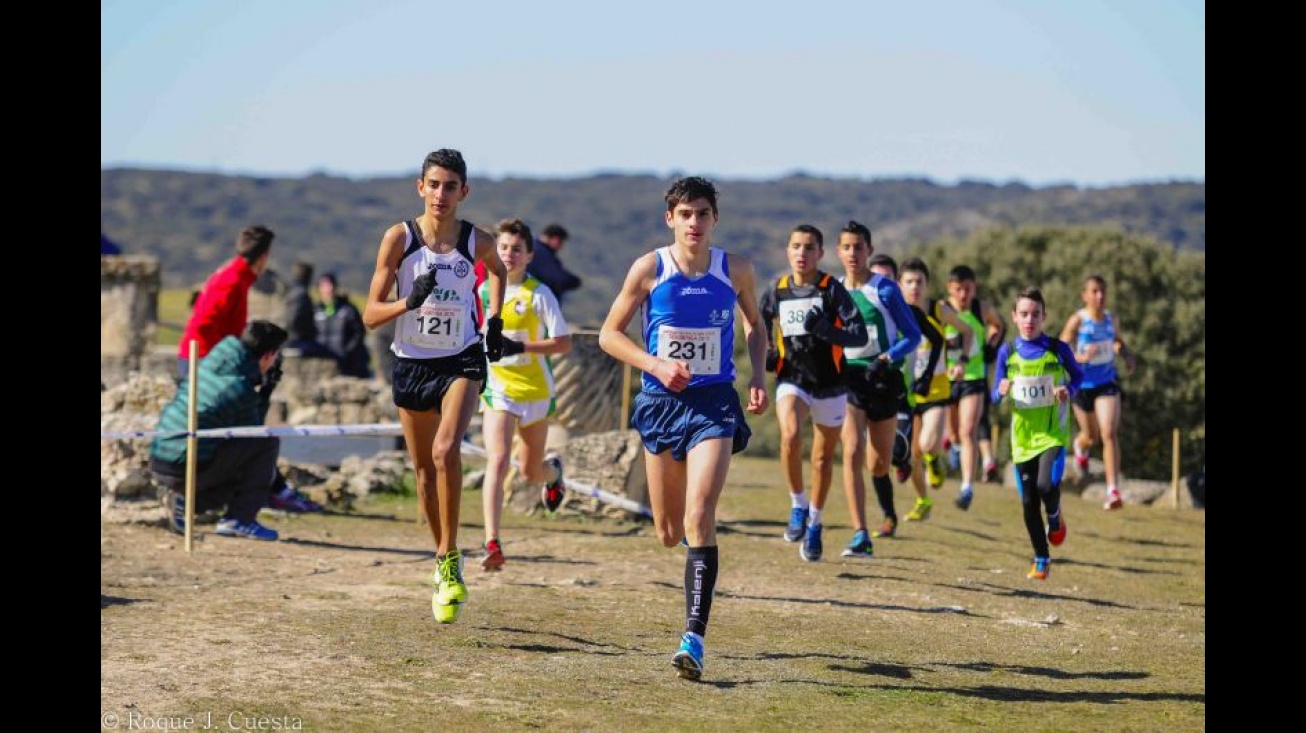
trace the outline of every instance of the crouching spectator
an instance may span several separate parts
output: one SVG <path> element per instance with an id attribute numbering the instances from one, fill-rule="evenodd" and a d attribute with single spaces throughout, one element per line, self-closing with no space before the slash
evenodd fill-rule
<path id="1" fill-rule="evenodd" d="M 249 323 L 241 337 L 225 336 L 198 363 L 197 417 L 199 429 L 263 425 L 268 410 L 270 397 L 280 377 L 280 351 L 287 338 L 287 332 L 269 321 L 257 320 Z M 217 535 L 276 541 L 279 533 L 258 523 L 255 517 L 269 499 L 269 490 L 277 479 L 278 437 L 251 438 L 202 438 L 198 440 L 195 515 L 207 511 L 222 511 L 216 531 Z M 184 533 L 187 441 L 184 435 L 172 437 L 156 436 L 151 443 L 150 467 L 156 482 L 168 489 L 164 500 L 170 529 Z M 156 428 L 161 434 L 183 432 L 188 429 L 189 383 L 184 378 L 172 400 L 163 408 Z"/>

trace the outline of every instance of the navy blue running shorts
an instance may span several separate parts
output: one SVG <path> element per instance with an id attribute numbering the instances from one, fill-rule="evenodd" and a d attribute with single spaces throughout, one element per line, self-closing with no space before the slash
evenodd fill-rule
<path id="1" fill-rule="evenodd" d="M 646 449 L 655 455 L 670 449 L 675 460 L 683 461 L 693 447 L 704 440 L 732 436 L 732 453 L 739 453 L 745 449 L 751 436 L 738 396 L 732 384 L 724 383 L 683 390 L 679 393 L 639 391 L 634 400 L 631 424 L 639 433 Z"/>

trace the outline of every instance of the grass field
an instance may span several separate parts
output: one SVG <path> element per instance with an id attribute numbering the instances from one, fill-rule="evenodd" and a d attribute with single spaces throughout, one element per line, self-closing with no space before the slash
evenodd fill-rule
<path id="1" fill-rule="evenodd" d="M 719 512 L 721 564 L 701 684 L 677 679 L 669 662 L 683 624 L 683 549 L 661 549 L 646 524 L 605 522 L 575 516 L 507 516 L 503 536 L 509 564 L 500 573 L 483 573 L 470 550 L 466 574 L 472 598 L 455 625 L 438 625 L 430 617 L 432 542 L 409 497 L 367 504 L 361 514 L 270 517 L 283 539 L 273 544 L 204 535 L 191 556 L 160 526 L 101 524 L 101 724 L 104 729 L 166 716 L 207 715 L 214 725 L 260 716 L 316 731 L 549 730 L 1151 730 L 1205 730 L 1205 512 L 1131 506 L 1110 514 L 1072 494 L 1065 499 L 1070 538 L 1054 554 L 1051 576 L 1045 583 L 1025 578 L 1031 553 L 1013 490 L 981 485 L 969 513 L 954 508 L 955 481 L 936 492 L 935 514 L 925 523 L 905 523 L 896 538 L 877 540 L 875 558 L 851 561 L 838 555 L 851 533 L 838 479 L 828 505 L 825 559 L 807 564 L 781 536 L 789 504 L 774 459 L 737 458 Z M 482 540 L 479 492 L 466 492 L 460 545 L 477 548 Z M 909 510 L 909 489 L 897 487 L 899 513 Z"/>

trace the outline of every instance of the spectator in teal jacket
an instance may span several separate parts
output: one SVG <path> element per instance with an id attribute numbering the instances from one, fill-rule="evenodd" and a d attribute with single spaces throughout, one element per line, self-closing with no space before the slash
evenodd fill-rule
<path id="1" fill-rule="evenodd" d="M 280 377 L 279 352 L 287 337 L 286 331 L 269 321 L 255 320 L 248 325 L 240 338 L 226 336 L 198 364 L 197 416 L 199 429 L 263 425 L 271 396 Z M 198 440 L 195 513 L 226 508 L 216 531 L 220 535 L 276 540 L 277 532 L 256 522 L 257 511 L 266 504 L 275 475 L 280 439 L 273 437 L 253 438 L 202 438 Z M 184 531 L 184 488 L 187 451 L 187 438 L 158 436 L 151 443 L 150 467 L 156 481 L 168 489 L 164 504 L 173 531 Z M 184 379 L 172 400 L 163 408 L 156 430 L 162 433 L 183 432 L 188 429 L 189 385 Z"/>

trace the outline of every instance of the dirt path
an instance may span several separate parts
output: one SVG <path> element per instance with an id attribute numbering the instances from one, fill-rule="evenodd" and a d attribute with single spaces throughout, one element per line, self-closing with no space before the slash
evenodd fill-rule
<path id="1" fill-rule="evenodd" d="M 269 544 L 205 535 L 192 556 L 162 527 L 101 524 L 101 726 L 124 730 L 192 717 L 193 727 L 226 730 L 274 726 L 319 730 L 689 729 L 778 730 L 807 725 L 827 730 L 943 728 L 1205 729 L 1205 513 L 1135 507 L 1109 514 L 1073 496 L 1066 500 L 1071 539 L 1054 554 L 1052 577 L 1045 584 L 1025 579 L 1030 555 L 1014 491 L 982 486 L 970 513 L 952 508 L 953 483 L 938 492 L 934 517 L 877 543 L 874 560 L 847 560 L 838 556 L 851 531 L 838 485 L 828 504 L 825 560 L 806 564 L 780 536 L 788 505 L 773 460 L 737 460 L 721 511 L 722 568 L 714 606 L 703 685 L 677 680 L 669 664 L 683 620 L 683 550 L 659 548 L 646 525 L 509 516 L 503 538 L 510 562 L 502 573 L 484 574 L 470 557 L 467 574 L 472 599 L 457 624 L 434 624 L 428 601 L 435 554 L 410 502 L 366 506 L 370 515 L 272 518 L 284 540 Z M 480 494 L 465 495 L 462 546 L 480 545 Z M 909 490 L 898 487 L 898 512 L 910 509 Z"/>

